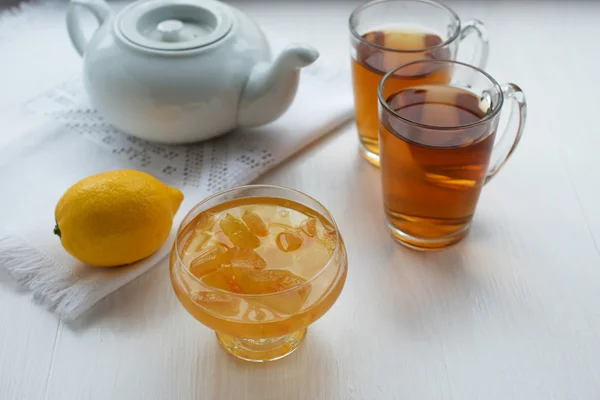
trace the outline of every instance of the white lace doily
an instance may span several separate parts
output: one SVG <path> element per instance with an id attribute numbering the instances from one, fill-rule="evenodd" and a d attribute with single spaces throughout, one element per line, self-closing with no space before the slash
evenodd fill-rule
<path id="1" fill-rule="evenodd" d="M 280 143 L 267 140 L 263 136 L 249 132 L 245 134 L 234 133 L 196 144 L 186 145 L 169 145 L 153 143 L 125 134 L 111 126 L 91 105 L 79 77 L 75 77 L 70 80 L 35 98 L 26 104 L 27 109 L 35 113 L 42 114 L 62 123 L 74 132 L 111 149 L 113 153 L 128 159 L 141 169 L 148 169 L 165 177 L 174 185 L 204 189 L 208 194 L 223 189 L 239 181 L 240 175 L 246 176 L 249 170 L 255 170 L 257 174 L 261 171 L 267 170 L 273 164 L 281 161 L 278 147 Z M 326 62 L 318 61 L 315 65 L 305 68 L 302 72 L 302 78 L 310 80 L 303 85 L 325 84 L 338 86 L 348 84 L 347 76 Z M 276 49 L 283 46 L 282 42 L 272 46 Z"/>

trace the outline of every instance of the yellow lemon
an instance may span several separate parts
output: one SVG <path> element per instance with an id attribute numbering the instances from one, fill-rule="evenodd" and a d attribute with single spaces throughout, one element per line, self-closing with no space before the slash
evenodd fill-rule
<path id="1" fill-rule="evenodd" d="M 87 177 L 70 187 L 58 202 L 55 211 L 56 226 L 54 231 L 61 239 L 62 246 L 73 256 L 88 265 L 108 267 L 133 263 L 154 253 L 167 239 L 171 230 L 173 219 L 183 199 L 183 193 L 175 188 L 167 186 L 149 174 L 133 170 L 114 170 Z"/>

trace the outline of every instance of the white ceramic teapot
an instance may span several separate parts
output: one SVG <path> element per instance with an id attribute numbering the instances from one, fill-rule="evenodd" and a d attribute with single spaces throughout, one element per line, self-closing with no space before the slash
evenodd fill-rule
<path id="1" fill-rule="evenodd" d="M 288 46 L 273 62 L 266 37 L 256 24 L 237 9 L 215 0 L 141 0 L 131 4 L 115 15 L 103 0 L 71 0 L 67 16 L 68 32 L 75 48 L 84 58 L 84 85 L 92 103 L 108 122 L 125 132 L 143 139 L 166 143 L 185 143 L 205 140 L 230 131 L 239 126 L 258 126 L 274 120 L 284 113 L 295 97 L 299 76 L 299 69 L 312 63 L 318 58 L 318 51 L 305 45 Z M 100 25 L 88 42 L 82 31 L 81 8 L 89 9 Z"/>

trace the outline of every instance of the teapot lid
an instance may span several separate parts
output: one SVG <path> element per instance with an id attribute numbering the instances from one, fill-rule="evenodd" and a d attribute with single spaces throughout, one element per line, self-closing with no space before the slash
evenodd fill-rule
<path id="1" fill-rule="evenodd" d="M 155 50 L 177 51 L 194 49 L 208 45 L 221 39 L 231 30 L 233 23 L 233 17 L 229 9 L 216 1 L 210 0 L 143 0 L 134 3 L 124 9 L 119 15 L 116 27 L 127 40 L 142 47 Z"/>

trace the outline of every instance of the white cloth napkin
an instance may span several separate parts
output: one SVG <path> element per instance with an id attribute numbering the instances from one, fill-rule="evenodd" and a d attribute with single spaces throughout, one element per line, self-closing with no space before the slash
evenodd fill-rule
<path id="1" fill-rule="evenodd" d="M 150 143 L 126 135 L 113 128 L 90 106 L 78 76 L 31 100 L 22 112 L 18 138 L 0 148 L 0 186 L 2 194 L 0 212 L 0 265 L 34 295 L 35 299 L 66 321 L 79 317 L 101 299 L 149 270 L 168 254 L 177 228 L 184 215 L 197 203 L 210 194 L 229 187 L 250 183 L 263 173 L 352 117 L 351 84 L 346 73 L 328 65 L 322 58 L 313 65 L 303 70 L 297 96 L 288 111 L 276 121 L 262 127 L 235 132 L 208 142 L 184 146 L 170 146 Z M 144 170 L 162 181 L 183 191 L 185 198 L 175 219 L 170 239 L 155 254 L 133 265 L 110 269 L 89 268 L 73 258 L 61 247 L 59 238 L 53 234 L 55 205 L 66 189 L 80 179 L 98 172 L 125 168 Z M 283 43 L 273 43 L 274 54 Z"/>

